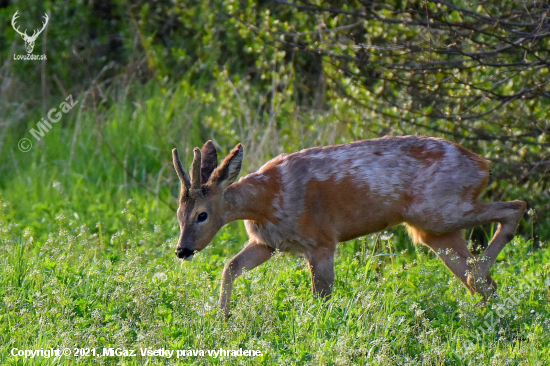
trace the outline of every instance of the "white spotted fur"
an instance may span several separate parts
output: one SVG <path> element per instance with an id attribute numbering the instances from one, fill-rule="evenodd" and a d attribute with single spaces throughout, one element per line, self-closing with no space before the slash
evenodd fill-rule
<path id="1" fill-rule="evenodd" d="M 279 162 L 276 166 L 282 177 L 281 199 L 275 199 L 273 203 L 280 221 L 275 225 L 271 223 L 263 226 L 251 221 L 244 221 L 249 237 L 281 251 L 306 252 L 307 248 L 318 244 L 312 239 L 301 235 L 296 220 L 304 210 L 304 197 L 307 185 L 311 180 L 324 181 L 333 178 L 337 183 L 346 177 L 352 177 L 358 190 L 369 188 L 370 194 L 380 197 L 380 205 L 391 205 L 393 200 L 401 199 L 399 192 L 406 189 L 415 193 L 417 204 L 410 206 L 399 215 L 405 220 L 421 224 L 426 213 L 438 212 L 440 217 L 437 224 L 444 226 L 446 218 L 450 218 L 459 212 L 464 214 L 473 209 L 471 202 L 465 202 L 460 195 L 463 186 L 479 185 L 487 176 L 487 172 L 480 171 L 474 167 L 471 160 L 461 152 L 458 146 L 444 139 L 408 136 L 404 137 L 388 137 L 335 146 L 310 148 L 291 154 L 284 154 L 271 160 L 259 169 L 253 176 L 267 178 L 261 175 L 266 166 L 271 166 L 273 162 Z M 429 151 L 444 153 L 442 159 L 427 167 L 413 156 L 408 155 L 408 148 L 423 146 Z M 299 165 L 307 160 L 307 170 L 302 170 Z M 353 202 L 358 206 L 362 202 Z M 378 151 L 381 155 L 373 155 Z M 246 180 L 249 176 L 240 179 Z"/>

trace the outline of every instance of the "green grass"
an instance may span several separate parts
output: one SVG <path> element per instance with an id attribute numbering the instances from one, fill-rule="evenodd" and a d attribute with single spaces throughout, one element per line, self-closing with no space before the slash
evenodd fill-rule
<path id="1" fill-rule="evenodd" d="M 174 359 L 134 357 L 71 357 L 27 359 L 10 356 L 11 349 L 96 348 L 110 347 L 137 350 L 141 347 L 174 349 L 252 349 L 262 351 L 263 357 L 188 358 L 177 361 L 182 364 L 293 364 L 454 365 L 542 365 L 550 362 L 550 252 L 544 243 L 535 251 L 531 241 L 517 237 L 505 249 L 491 273 L 499 285 L 499 297 L 484 307 L 477 305 L 481 298 L 470 295 L 435 256 L 424 247 L 413 247 L 401 228 L 394 229 L 394 236 L 374 235 L 339 245 L 334 296 L 327 303 L 313 297 L 310 292 L 310 274 L 303 258 L 279 253 L 263 265 L 236 280 L 230 318 L 227 322 L 217 307 L 221 271 L 225 262 L 240 250 L 247 238 L 241 223 L 232 223 L 221 230 L 211 245 L 188 263 L 175 259 L 174 250 L 179 229 L 171 206 L 178 191 L 177 178 L 171 167 L 170 148 L 179 146 L 184 159 L 191 147 L 212 136 L 228 149 L 242 137 L 228 126 L 226 132 L 217 132 L 202 116 L 219 113 L 215 104 L 205 105 L 190 97 L 191 93 L 182 86 L 166 93 L 147 85 L 144 94 L 97 111 L 83 108 L 66 117 L 69 127 L 56 126 L 28 154 L 17 151 L 19 135 L 12 133 L 4 141 L 0 202 L 0 364 L 175 364 Z M 313 143 L 319 134 L 285 136 L 285 150 Z M 249 166 L 255 166 L 277 151 L 265 151 L 262 156 L 250 156 Z"/>
<path id="2" fill-rule="evenodd" d="M 224 228 L 213 245 L 189 262 L 178 262 L 173 253 L 174 241 L 148 223 L 141 223 L 132 233 L 124 232 L 105 243 L 87 227 L 67 218 L 58 218 L 56 231 L 42 244 L 28 237 L 10 239 L 9 231 L 3 226 L 1 305 L 0 333 L 3 340 L 0 355 L 1 364 L 25 363 L 9 355 L 11 349 L 110 347 L 129 349 L 144 347 L 175 349 L 259 349 L 265 355 L 260 358 L 191 359 L 195 364 L 231 362 L 245 364 L 396 364 L 517 364 L 540 365 L 549 359 L 549 286 L 542 280 L 548 277 L 548 250 L 531 251 L 530 243 L 518 238 L 506 248 L 506 261 L 496 264 L 492 274 L 500 286 L 500 296 L 483 309 L 476 306 L 478 299 L 471 296 L 433 255 L 420 248 L 410 255 L 395 256 L 392 264 L 383 247 L 375 253 L 370 239 L 341 245 L 338 256 L 334 297 L 326 303 L 312 297 L 309 290 L 309 273 L 303 259 L 291 255 L 279 254 L 262 266 L 238 279 L 233 298 L 231 318 L 226 323 L 217 307 L 220 274 L 226 257 L 235 253 L 240 245 L 232 240 L 234 227 Z M 77 359 L 65 357 L 55 361 L 43 359 L 28 364 L 73 364 Z M 118 361 L 128 364 L 144 364 L 149 358 L 121 359 L 101 358 L 106 363 Z M 92 363 L 91 359 L 79 359 L 82 364 Z M 159 357 L 148 362 L 164 362 Z M 362 247 L 357 253 L 354 243 Z"/>

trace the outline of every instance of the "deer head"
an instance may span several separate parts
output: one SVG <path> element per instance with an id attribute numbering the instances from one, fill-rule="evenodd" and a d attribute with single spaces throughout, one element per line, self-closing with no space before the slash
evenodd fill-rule
<path id="1" fill-rule="evenodd" d="M 172 150 L 174 167 L 179 177 L 181 184 L 180 200 L 177 215 L 180 225 L 181 233 L 176 250 L 176 254 L 179 258 L 190 259 L 196 251 L 202 250 L 213 238 L 219 229 L 226 223 L 223 197 L 228 186 L 235 181 L 239 174 L 242 165 L 243 153 L 242 145 L 238 144 L 224 160 L 221 165 L 217 167 L 217 152 L 212 142 L 208 140 L 201 149 L 194 148 L 194 157 L 191 168 L 191 178 L 184 170 L 176 148 Z"/>
<path id="2" fill-rule="evenodd" d="M 18 17 L 18 11 L 12 16 L 12 23 L 11 21 L 12 26 L 17 33 L 21 35 L 25 43 L 25 47 L 28 54 L 32 53 L 34 46 L 34 44 L 37 38 L 42 32 L 45 28 L 47 24 L 49 19 L 46 13 L 44 16 L 45 20 L 42 27 L 39 31 L 34 30 L 32 36 L 28 36 L 26 33 L 26 29 L 24 32 L 19 31 L 19 26 L 16 27 L 16 20 Z"/>

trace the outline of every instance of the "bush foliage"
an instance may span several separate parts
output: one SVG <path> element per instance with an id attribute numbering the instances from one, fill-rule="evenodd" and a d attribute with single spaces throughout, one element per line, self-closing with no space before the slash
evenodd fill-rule
<path id="1" fill-rule="evenodd" d="M 537 234 L 548 236 L 549 178 L 548 65 L 548 24 L 544 2 L 534 1 L 528 7 L 514 1 L 474 2 L 417 1 L 365 2 L 332 2 L 328 8 L 322 2 L 250 1 L 214 1 L 204 2 L 140 1 L 131 3 L 113 0 L 109 1 L 29 2 L 18 22 L 38 25 L 44 12 L 50 14 L 50 25 L 35 49 L 47 54 L 47 63 L 14 61 L 12 55 L 23 52 L 22 40 L 8 25 L 13 13 L 23 5 L 7 2 L 0 8 L 0 22 L 6 26 L 0 36 L 0 54 L 2 60 L 2 103 L 4 126 L 0 141 L 23 136 L 49 106 L 69 93 L 81 96 L 81 108 L 95 108 L 95 114 L 106 113 L 113 104 L 135 100 L 143 83 L 154 84 L 163 98 L 173 96 L 198 106 L 194 117 L 180 114 L 179 105 L 157 117 L 159 126 L 171 119 L 186 127 L 173 130 L 187 143 L 196 145 L 213 136 L 224 149 L 241 140 L 256 160 L 251 167 L 276 154 L 319 144 L 337 143 L 386 135 L 419 134 L 446 137 L 492 160 L 492 176 L 486 196 L 494 200 L 525 199 L 533 210 Z M 69 136 L 80 127 L 75 119 L 63 122 Z M 4 162 L 1 170 L 9 177 L 11 163 Z M 15 147 L 2 143 L 4 155 Z"/>

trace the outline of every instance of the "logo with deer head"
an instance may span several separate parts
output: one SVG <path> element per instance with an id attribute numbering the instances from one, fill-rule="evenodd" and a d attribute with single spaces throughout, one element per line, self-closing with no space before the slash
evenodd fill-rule
<path id="1" fill-rule="evenodd" d="M 19 31 L 19 27 L 16 24 L 16 20 L 18 17 L 18 11 L 12 16 L 12 23 L 11 21 L 12 26 L 17 33 L 21 35 L 25 43 L 25 47 L 28 54 L 32 53 L 36 39 L 43 31 L 48 23 L 49 18 L 48 18 L 47 14 L 44 14 L 45 21 L 42 27 L 39 31 L 34 30 L 32 36 L 29 36 L 26 34 L 27 30 L 23 32 Z"/>

